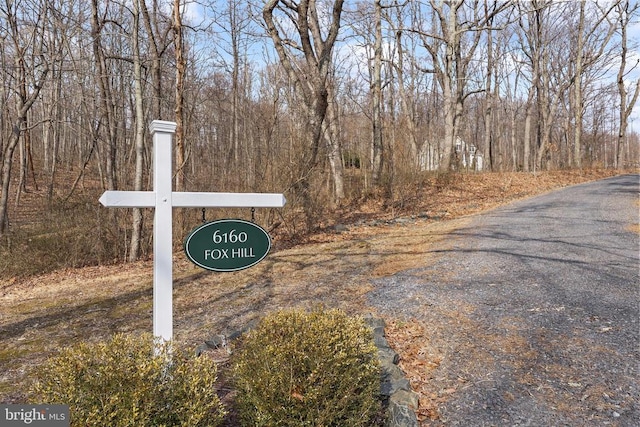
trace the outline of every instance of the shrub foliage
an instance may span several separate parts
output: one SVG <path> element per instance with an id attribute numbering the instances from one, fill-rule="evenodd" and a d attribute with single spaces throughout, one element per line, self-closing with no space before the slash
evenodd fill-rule
<path id="1" fill-rule="evenodd" d="M 49 359 L 45 365 L 38 368 L 37 379 L 32 389 L 32 401 L 70 405 L 71 426 L 216 426 L 222 423 L 225 412 L 214 387 L 217 376 L 217 367 L 211 359 L 206 357 L 193 357 L 167 343 L 156 343 L 150 335 L 136 336 L 117 334 L 109 342 L 93 343 L 82 343 L 64 350 L 59 354 Z"/>
<path id="2" fill-rule="evenodd" d="M 380 409 L 380 367 L 371 329 L 359 318 L 353 318 L 338 310 L 323 310 L 317 309 L 311 312 L 292 310 L 277 312 L 265 317 L 257 327 L 247 334 L 236 356 L 234 368 L 238 410 L 244 426 L 354 426 L 371 426 L 374 418 Z"/>

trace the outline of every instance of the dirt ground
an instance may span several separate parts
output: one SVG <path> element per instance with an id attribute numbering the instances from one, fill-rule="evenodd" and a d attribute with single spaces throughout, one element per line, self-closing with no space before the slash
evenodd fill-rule
<path id="1" fill-rule="evenodd" d="M 372 288 L 372 280 L 429 263 L 432 250 L 446 244 L 447 234 L 468 222 L 468 216 L 513 200 L 541 193 L 551 189 L 612 175 L 611 171 L 584 172 L 525 174 L 476 174 L 456 175 L 455 182 L 428 185 L 407 199 L 405 203 L 383 211 L 378 202 L 364 202 L 338 216 L 320 232 L 294 243 L 280 242 L 264 261 L 250 269 L 232 273 L 214 273 L 202 270 L 187 261 L 183 253 L 174 253 L 174 333 L 177 342 L 195 347 L 215 334 L 229 334 L 242 329 L 268 312 L 282 308 L 322 306 L 340 308 L 355 315 L 373 312 L 365 297 Z M 69 269 L 34 277 L 4 279 L 0 284 L 0 403 L 16 403 L 24 400 L 32 370 L 57 349 L 81 340 L 102 340 L 116 332 L 150 331 L 152 327 L 152 262 L 146 261 L 122 265 Z M 429 378 L 429 372 L 442 362 L 442 353 L 429 347 L 429 334 L 446 335 L 446 331 L 431 331 L 429 326 L 413 320 L 387 318 L 387 337 L 402 359 L 401 366 L 420 395 L 419 419 L 438 419 L 438 401 L 455 391 L 449 388 L 430 394 L 422 393 L 421 385 Z M 456 313 L 441 313 L 455 319 Z"/>

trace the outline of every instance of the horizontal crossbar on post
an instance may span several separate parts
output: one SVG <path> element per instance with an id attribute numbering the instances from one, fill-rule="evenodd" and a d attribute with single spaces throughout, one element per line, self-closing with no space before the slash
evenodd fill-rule
<path id="1" fill-rule="evenodd" d="M 188 192 L 172 192 L 172 203 L 174 207 L 246 207 L 265 208 L 269 207 L 278 208 L 285 206 L 286 201 L 285 197 L 281 194 L 271 193 L 210 193 Z"/>
<path id="2" fill-rule="evenodd" d="M 228 193 L 178 192 L 171 192 L 172 196 L 171 207 L 192 207 L 196 208 L 205 207 L 217 207 L 238 208 L 245 207 L 266 208 L 270 207 L 275 208 L 281 208 L 286 204 L 286 200 L 283 194 L 275 193 Z M 106 207 L 136 208 L 155 207 L 156 203 L 155 192 L 151 191 L 105 191 L 99 200 L 102 205 Z"/>

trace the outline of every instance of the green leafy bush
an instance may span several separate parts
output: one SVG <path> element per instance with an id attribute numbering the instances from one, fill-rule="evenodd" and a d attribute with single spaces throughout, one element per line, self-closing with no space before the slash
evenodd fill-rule
<path id="1" fill-rule="evenodd" d="M 308 313 L 300 310 L 282 311 L 266 316 L 257 327 L 247 334 L 237 353 L 234 365 L 235 382 L 238 393 L 237 401 L 240 418 L 245 426 L 331 426 L 342 427 L 371 426 L 374 418 L 380 412 L 380 367 L 371 329 L 366 326 L 362 319 L 349 317 L 340 310 L 317 310 Z"/>
<path id="2" fill-rule="evenodd" d="M 214 387 L 217 377 L 217 367 L 210 358 L 190 356 L 167 343 L 159 344 L 149 334 L 139 337 L 117 334 L 109 342 L 93 343 L 82 343 L 64 350 L 38 369 L 37 378 L 32 390 L 32 402 L 55 403 L 70 405 L 71 426 L 216 426 L 222 423 L 225 412 Z"/>

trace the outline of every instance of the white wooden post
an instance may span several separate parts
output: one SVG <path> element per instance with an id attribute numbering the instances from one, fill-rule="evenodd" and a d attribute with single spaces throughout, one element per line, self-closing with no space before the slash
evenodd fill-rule
<path id="1" fill-rule="evenodd" d="M 173 335 L 172 290 L 172 235 L 172 138 L 176 128 L 176 123 L 159 121 L 152 121 L 150 128 L 153 139 L 153 177 L 155 196 L 155 205 L 153 239 L 154 267 L 153 298 L 153 335 L 164 340 L 171 340 Z"/>
<path id="2" fill-rule="evenodd" d="M 177 123 L 157 120 L 151 123 L 150 128 L 153 139 L 153 177 L 154 191 L 105 191 L 99 200 L 104 207 L 155 208 L 154 219 L 154 237 L 153 324 L 153 335 L 167 341 L 173 339 L 172 286 L 172 207 L 283 207 L 287 201 L 281 193 L 236 193 L 172 192 L 172 140 Z"/>

